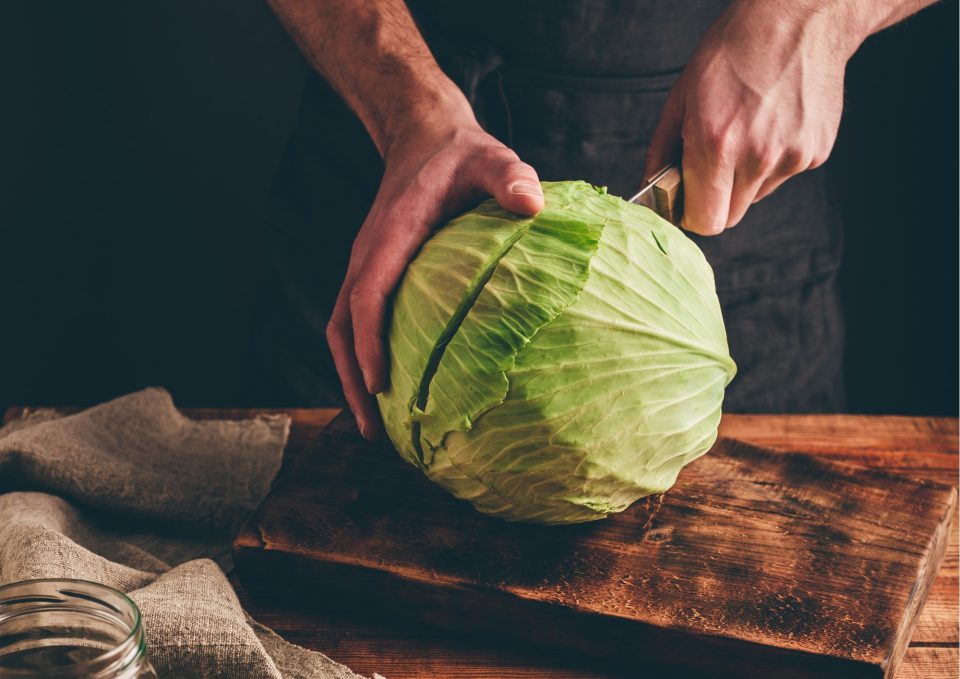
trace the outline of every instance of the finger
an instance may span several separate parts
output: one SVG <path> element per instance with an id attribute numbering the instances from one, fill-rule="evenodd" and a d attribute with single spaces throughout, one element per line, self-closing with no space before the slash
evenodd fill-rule
<path id="1" fill-rule="evenodd" d="M 756 204 L 776 191 L 789 177 L 777 176 L 766 179 L 757 192 L 752 202 Z"/>
<path id="2" fill-rule="evenodd" d="M 664 109 L 657 127 L 652 137 L 648 148 L 643 175 L 644 180 L 651 177 L 659 170 L 678 157 L 681 147 L 681 133 L 684 113 L 683 98 L 678 84 L 670 93 L 664 105 Z"/>
<path id="3" fill-rule="evenodd" d="M 349 298 L 354 337 L 354 346 L 358 363 L 368 394 L 378 394 L 386 388 L 388 373 L 388 363 L 384 340 L 388 297 L 399 279 L 396 270 L 402 272 L 406 261 L 385 261 L 375 255 L 365 265 L 366 272 L 353 288 Z"/>
<path id="4" fill-rule="evenodd" d="M 380 435 L 381 426 L 379 414 L 374 399 L 365 389 L 361 373 L 354 354 L 352 325 L 349 318 L 348 307 L 344 297 L 345 293 L 342 289 L 326 331 L 327 339 L 348 405 L 355 416 L 361 433 L 366 438 L 372 440 Z M 350 284 L 345 282 L 344 289 Z"/>
<path id="5" fill-rule="evenodd" d="M 706 236 L 719 234 L 724 230 L 729 215 L 734 176 L 732 165 L 725 160 L 725 154 L 721 148 L 710 152 L 705 151 L 706 144 L 684 142 L 684 157 L 683 177 L 684 181 L 684 211 L 681 223 L 682 227 L 695 233 Z"/>
<path id="6" fill-rule="evenodd" d="M 784 183 L 793 176 L 801 172 L 810 166 L 810 162 L 806 161 L 798 152 L 786 153 L 777 166 L 776 170 L 769 175 L 764 181 L 758 190 L 752 202 L 757 203 L 776 191 Z"/>
<path id="7" fill-rule="evenodd" d="M 500 206 L 506 210 L 525 216 L 536 214 L 544 208 L 544 198 L 538 175 L 532 167 L 520 161 L 514 152 L 504 147 L 493 151 L 477 161 L 473 169 L 475 182 L 486 192 L 494 196 Z"/>
<path id="8" fill-rule="evenodd" d="M 737 170 L 735 173 L 733 186 L 731 194 L 729 212 L 725 227 L 729 229 L 734 227 L 742 220 L 750 206 L 754 203 L 757 193 L 764 182 L 764 178 L 751 172 Z"/>
<path id="9" fill-rule="evenodd" d="M 426 202 L 418 199 L 402 199 L 393 204 L 388 217 L 381 210 L 373 210 L 365 229 L 373 233 L 387 234 L 367 254 L 347 300 L 352 328 L 353 348 L 366 390 L 370 394 L 379 393 L 387 387 L 389 373 L 388 354 L 385 343 L 387 307 L 389 298 L 427 233 L 443 218 L 441 206 L 436 202 Z M 390 224 L 380 224 L 383 219 L 390 219 Z"/>

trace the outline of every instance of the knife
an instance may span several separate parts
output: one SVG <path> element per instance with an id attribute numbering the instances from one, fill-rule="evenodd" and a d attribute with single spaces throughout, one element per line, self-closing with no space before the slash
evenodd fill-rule
<path id="1" fill-rule="evenodd" d="M 643 186 L 629 201 L 649 208 L 665 219 L 676 225 L 678 224 L 682 215 L 683 200 L 682 191 L 682 173 L 679 161 L 675 161 L 662 168 L 647 179 Z"/>

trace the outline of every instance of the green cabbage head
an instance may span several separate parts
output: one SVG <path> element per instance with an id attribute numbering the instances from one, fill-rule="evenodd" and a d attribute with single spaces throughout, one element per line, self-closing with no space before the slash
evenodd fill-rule
<path id="1" fill-rule="evenodd" d="M 407 270 L 394 298 L 389 332 L 390 387 L 377 397 L 388 435 L 401 456 L 455 496 L 470 502 L 481 512 L 511 520 L 558 524 L 595 520 L 623 510 L 639 498 L 671 488 L 682 466 L 705 453 L 716 439 L 724 389 L 735 374 L 710 266 L 694 243 L 649 209 L 634 205 L 583 182 L 543 183 L 546 208 L 532 219 L 507 213 L 491 199 L 445 225 L 427 242 Z"/>

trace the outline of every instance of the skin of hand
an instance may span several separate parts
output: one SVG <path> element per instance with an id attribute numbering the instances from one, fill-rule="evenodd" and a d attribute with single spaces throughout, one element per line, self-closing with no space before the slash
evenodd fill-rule
<path id="1" fill-rule="evenodd" d="M 402 0 L 379 0 L 373 4 L 352 0 L 269 0 L 275 12 L 307 58 L 359 117 L 384 159 L 384 173 L 377 195 L 353 245 L 347 272 L 325 334 L 348 402 L 363 436 L 372 440 L 382 434 L 382 423 L 374 395 L 388 386 L 388 356 L 385 343 L 387 302 L 410 260 L 439 224 L 492 195 L 505 210 L 531 216 L 543 208 L 544 200 L 536 171 L 480 127 L 466 98 L 438 67 Z"/>
<path id="2" fill-rule="evenodd" d="M 385 170 L 379 191 L 353 245 L 348 270 L 326 333 L 348 403 L 356 416 L 362 434 L 369 439 L 381 434 L 381 422 L 374 396 L 388 385 L 388 359 L 385 343 L 387 302 L 408 263 L 438 224 L 476 204 L 481 198 L 492 195 L 503 208 L 522 215 L 532 215 L 543 208 L 543 195 L 535 170 L 520 161 L 516 154 L 481 129 L 471 114 L 464 112 L 458 120 L 447 119 L 445 124 L 429 124 L 404 134 L 384 155 Z"/>
<path id="3" fill-rule="evenodd" d="M 917 0 L 824 1 L 735 0 L 708 31 L 670 93 L 648 151 L 644 177 L 681 155 L 685 205 L 681 227 L 701 235 L 716 235 L 740 222 L 750 205 L 769 195 L 792 176 L 825 163 L 833 147 L 842 114 L 845 64 L 868 35 L 931 3 Z"/>

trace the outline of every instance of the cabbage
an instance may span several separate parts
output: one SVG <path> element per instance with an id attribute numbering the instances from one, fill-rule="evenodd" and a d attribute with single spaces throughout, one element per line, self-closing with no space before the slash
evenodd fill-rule
<path id="1" fill-rule="evenodd" d="M 724 389 L 735 374 L 710 266 L 694 243 L 647 208 L 634 205 L 583 182 L 543 183 L 546 208 L 532 219 L 507 213 L 491 199 L 445 225 L 427 242 L 409 266 L 393 300 L 389 333 L 390 386 L 377 397 L 387 433 L 400 455 L 458 498 L 471 502 L 479 511 L 507 519 L 552 524 L 591 521 L 623 510 L 639 498 L 670 489 L 682 467 L 707 451 L 716 439 Z"/>

